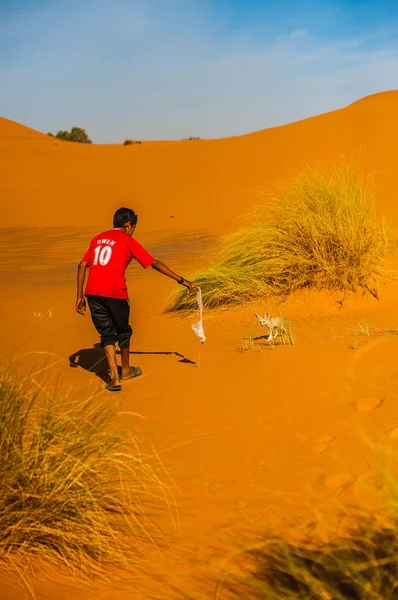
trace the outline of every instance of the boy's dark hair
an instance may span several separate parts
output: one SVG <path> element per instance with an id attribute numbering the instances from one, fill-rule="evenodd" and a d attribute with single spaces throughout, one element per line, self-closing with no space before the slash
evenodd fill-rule
<path id="1" fill-rule="evenodd" d="M 128 221 L 132 225 L 136 225 L 138 219 L 138 215 L 130 208 L 121 207 L 116 211 L 114 215 L 113 222 L 114 227 L 123 227 Z"/>

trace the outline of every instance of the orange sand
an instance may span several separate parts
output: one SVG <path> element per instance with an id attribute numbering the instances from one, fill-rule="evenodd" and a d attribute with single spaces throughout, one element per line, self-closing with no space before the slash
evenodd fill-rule
<path id="1" fill-rule="evenodd" d="M 397 425 L 398 337 L 385 332 L 397 329 L 398 284 L 390 280 L 381 290 L 381 300 L 352 296 L 341 310 L 330 294 L 297 294 L 284 307 L 284 314 L 292 320 L 297 345 L 271 350 L 259 342 L 253 349 L 242 352 L 243 338 L 263 333 L 254 320 L 252 306 L 204 316 L 208 341 L 202 348 L 190 329 L 191 319 L 160 314 L 173 283 L 153 272 L 144 272 L 132 264 L 128 276 L 132 310 L 134 364 L 142 366 L 145 376 L 125 384 L 121 394 L 122 408 L 137 414 L 129 417 L 129 423 L 154 444 L 176 484 L 182 529 L 168 532 L 172 548 L 154 559 L 154 566 L 144 574 L 136 598 L 195 598 L 213 598 L 214 584 L 235 541 L 239 531 L 250 537 L 262 525 L 281 527 L 285 519 L 309 519 L 311 505 L 317 502 L 325 513 L 330 498 L 363 499 L 362 481 L 374 483 L 375 466 L 358 433 L 363 430 L 388 447 L 396 443 L 388 433 Z M 33 386 L 91 391 L 104 384 L 86 368 L 95 362 L 97 337 L 88 315 L 83 318 L 74 313 L 75 288 L 74 272 L 92 234 L 108 227 L 114 210 L 121 205 L 132 206 L 140 215 L 137 237 L 178 272 L 187 275 L 206 262 L 206 251 L 220 235 L 239 227 L 240 221 L 264 192 L 270 191 L 278 178 L 284 179 L 292 169 L 361 150 L 375 176 L 378 208 L 398 226 L 394 165 L 398 157 L 398 90 L 370 96 L 346 108 L 297 123 L 230 139 L 175 142 L 154 142 L 128 147 L 112 145 L 79 145 L 59 141 L 2 118 L 0 122 L 0 155 L 3 168 L 0 189 L 2 203 L 1 268 L 1 357 L 8 357 L 11 350 L 22 373 L 30 376 Z M 38 577 L 34 587 L 39 600 L 59 598 L 122 600 L 132 597 L 131 592 L 112 590 L 91 592 L 55 574 Z M 6 600 L 25 598 L 14 585 L 3 592 L 0 581 L 0 596 Z M 81 349 L 80 368 L 70 369 L 68 357 Z M 359 335 L 359 323 L 370 324 L 370 337 Z M 254 308 L 259 312 L 273 306 L 258 302 Z"/>

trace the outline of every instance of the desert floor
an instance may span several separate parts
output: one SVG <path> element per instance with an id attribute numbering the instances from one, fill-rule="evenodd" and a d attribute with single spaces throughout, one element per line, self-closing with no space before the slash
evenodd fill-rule
<path id="1" fill-rule="evenodd" d="M 313 519 L 315 507 L 330 520 L 338 502 L 364 502 L 373 495 L 378 483 L 377 461 L 362 439 L 365 434 L 385 448 L 393 447 L 398 437 L 398 283 L 389 277 L 381 287 L 379 300 L 359 294 L 348 298 L 342 307 L 338 295 L 302 292 L 283 304 L 261 302 L 231 310 L 204 314 L 207 340 L 203 347 L 190 329 L 195 317 L 163 315 L 162 310 L 175 284 L 155 273 L 131 264 L 128 273 L 133 329 L 132 362 L 143 369 L 143 377 L 126 383 L 120 395 L 123 425 L 131 425 L 145 442 L 153 444 L 172 479 L 180 517 L 179 528 L 164 523 L 170 547 L 155 556 L 138 582 L 126 583 L 126 589 L 91 590 L 44 566 L 33 583 L 37 599 L 43 599 L 213 598 L 215 586 L 239 546 L 249 545 L 265 526 L 279 530 Z M 364 99 L 344 109 L 285 126 L 230 139 L 175 142 L 150 142 L 134 146 L 87 146 L 58 141 L 7 120 L 0 120 L 0 152 L 3 171 L 0 181 L 1 214 L 1 327 L 0 356 L 5 361 L 11 356 L 20 373 L 49 392 L 84 394 L 103 390 L 103 364 L 96 334 L 88 314 L 83 318 L 74 312 L 76 267 L 93 235 L 110 227 L 114 210 L 123 204 L 136 209 L 140 217 L 136 237 L 159 258 L 186 277 L 207 263 L 207 252 L 223 234 L 238 229 L 251 208 L 293 169 L 359 152 L 374 176 L 378 209 L 397 227 L 398 221 L 394 164 L 398 156 L 398 92 L 387 92 Z M 245 339 L 264 335 L 252 312 L 280 310 L 292 322 L 296 345 L 272 348 L 261 338 L 248 345 Z M 6 600 L 25 598 L 23 590 L 0 580 L 0 596 Z M 388 266 L 397 268 L 398 260 L 392 255 Z"/>

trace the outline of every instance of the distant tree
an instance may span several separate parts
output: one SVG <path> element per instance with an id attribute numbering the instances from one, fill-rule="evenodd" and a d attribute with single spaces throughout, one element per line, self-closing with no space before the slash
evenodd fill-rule
<path id="1" fill-rule="evenodd" d="M 195 136 L 189 136 L 191 137 L 183 138 L 183 140 L 193 141 L 191 140 L 199 140 L 202 138 Z"/>
<path id="2" fill-rule="evenodd" d="M 55 136 L 51 132 L 47 133 L 52 137 L 55 137 L 62 140 L 80 143 L 92 143 L 92 141 L 89 137 L 87 133 L 84 129 L 77 127 L 72 127 L 70 131 L 59 130 Z"/>

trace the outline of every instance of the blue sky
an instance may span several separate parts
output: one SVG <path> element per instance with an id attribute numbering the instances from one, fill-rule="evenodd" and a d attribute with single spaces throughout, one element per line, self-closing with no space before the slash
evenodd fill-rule
<path id="1" fill-rule="evenodd" d="M 338 108 L 374 92 L 398 88 L 398 0 L 134 0 L 0 0 L 0 114 L 45 132 L 77 126 L 85 127 L 95 142 L 119 142 L 128 137 L 139 139 L 178 139 L 189 136 L 216 137 L 235 135 L 289 122 Z"/>

